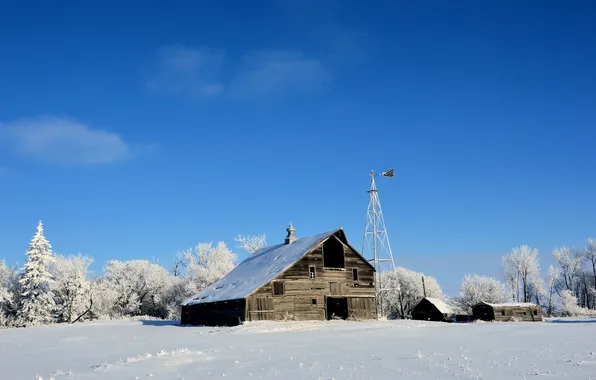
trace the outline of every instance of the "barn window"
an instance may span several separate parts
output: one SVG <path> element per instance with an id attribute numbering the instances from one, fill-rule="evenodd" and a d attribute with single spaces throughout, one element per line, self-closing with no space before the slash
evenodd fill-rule
<path id="1" fill-rule="evenodd" d="M 276 281 L 274 282 L 273 283 L 273 295 L 275 296 L 279 296 L 284 294 L 285 292 L 284 282 L 282 281 Z"/>
<path id="2" fill-rule="evenodd" d="M 527 315 L 527 314 L 524 310 L 523 315 Z"/>
<path id="3" fill-rule="evenodd" d="M 317 299 L 316 298 L 312 298 L 311 303 L 312 301 L 312 305 L 317 305 Z"/>
<path id="4" fill-rule="evenodd" d="M 533 313 L 536 317 L 537 315 L 537 310 L 534 310 Z"/>
<path id="5" fill-rule="evenodd" d="M 505 310 L 503 310 L 505 309 L 501 310 L 501 315 L 504 316 L 505 316 Z"/>
<path id="6" fill-rule="evenodd" d="M 324 242 L 322 247 L 323 259 L 323 266 L 326 268 L 336 268 L 343 269 L 345 268 L 344 255 L 344 246 L 335 236 L 331 236 L 328 240 Z"/>
<path id="7" fill-rule="evenodd" d="M 357 268 L 353 268 L 352 271 L 353 277 L 353 281 L 358 281 L 359 279 L 358 273 L 358 269 Z"/>
<path id="8" fill-rule="evenodd" d="M 311 279 L 315 279 L 316 277 L 316 269 L 314 265 L 310 265 L 312 266 L 309 266 L 309 278 Z"/>

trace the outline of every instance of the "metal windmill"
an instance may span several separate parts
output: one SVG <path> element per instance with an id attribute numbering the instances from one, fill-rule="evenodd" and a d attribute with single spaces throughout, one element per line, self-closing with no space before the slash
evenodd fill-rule
<path id="1" fill-rule="evenodd" d="M 381 314 L 383 314 L 382 305 L 383 294 L 384 290 L 381 281 L 381 272 L 386 271 L 395 271 L 395 266 L 393 256 L 387 232 L 377 189 L 375 181 L 375 177 L 379 176 L 393 178 L 395 170 L 391 169 L 375 175 L 374 171 L 370 171 L 371 182 L 369 192 L 369 201 L 363 243 L 362 254 L 372 262 L 376 270 L 375 285 L 378 299 L 381 306 Z"/>

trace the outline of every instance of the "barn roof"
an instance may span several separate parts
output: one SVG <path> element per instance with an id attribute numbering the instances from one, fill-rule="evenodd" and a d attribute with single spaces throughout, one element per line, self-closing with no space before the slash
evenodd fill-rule
<path id="1" fill-rule="evenodd" d="M 463 314 L 463 311 L 455 306 L 449 305 L 443 300 L 438 298 L 430 297 L 426 297 L 423 299 L 425 299 L 435 306 L 442 314 Z"/>
<path id="2" fill-rule="evenodd" d="M 337 236 L 346 244 L 348 244 L 342 229 L 337 229 L 312 236 L 297 239 L 290 244 L 280 244 L 263 248 L 257 251 L 242 262 L 225 276 L 208 287 L 184 301 L 181 305 L 189 305 L 201 303 L 207 303 L 245 298 L 262 286 L 284 272 L 320 243 L 329 237 L 340 232 Z"/>
<path id="3" fill-rule="evenodd" d="M 497 308 L 500 307 L 516 307 L 523 308 L 534 307 L 538 307 L 538 305 L 531 303 L 495 303 L 481 302 L 476 305 L 473 306 L 476 306 L 482 304 Z"/>

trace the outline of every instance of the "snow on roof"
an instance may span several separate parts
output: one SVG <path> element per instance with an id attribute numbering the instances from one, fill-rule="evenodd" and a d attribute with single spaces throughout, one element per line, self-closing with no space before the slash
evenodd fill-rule
<path id="1" fill-rule="evenodd" d="M 534 307 L 538 307 L 538 305 L 531 303 L 496 303 L 480 302 L 481 304 L 485 304 L 492 307 L 516 307 L 523 308 Z"/>
<path id="2" fill-rule="evenodd" d="M 244 298 L 288 269 L 319 243 L 341 230 L 337 229 L 309 237 L 300 238 L 289 244 L 281 244 L 263 248 L 247 258 L 225 276 L 208 287 L 184 301 L 181 305 L 188 305 L 238 299 Z"/>
<path id="3" fill-rule="evenodd" d="M 430 297 L 425 297 L 425 299 L 429 301 L 431 303 L 443 314 L 459 314 L 463 313 L 463 311 L 456 307 L 449 305 L 443 300 L 438 298 Z"/>

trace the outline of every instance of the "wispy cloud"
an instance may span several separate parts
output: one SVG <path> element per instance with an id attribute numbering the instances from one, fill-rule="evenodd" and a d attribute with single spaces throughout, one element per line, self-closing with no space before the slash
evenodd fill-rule
<path id="1" fill-rule="evenodd" d="M 0 167 L 0 177 L 3 177 L 15 174 L 16 172 L 17 171 L 9 167 L 1 166 Z"/>
<path id="2" fill-rule="evenodd" d="M 158 61 L 155 74 L 147 84 L 148 89 L 159 92 L 172 93 L 183 93 L 195 97 L 202 98 L 216 96 L 224 91 L 224 85 L 220 79 L 220 73 L 226 53 L 220 49 L 194 48 L 176 45 L 162 48 L 158 53 Z"/>
<path id="3" fill-rule="evenodd" d="M 49 163 L 76 165 L 105 164 L 116 162 L 133 156 L 136 152 L 119 134 L 99 129 L 94 129 L 87 125 L 67 118 L 49 117 L 41 117 L 30 119 L 24 119 L 14 122 L 0 124 L 0 136 L 4 140 L 8 140 L 9 145 L 22 154 L 41 161 Z"/>
<path id="4" fill-rule="evenodd" d="M 352 65 L 361 63 L 374 55 L 375 47 L 375 42 L 371 35 L 360 30 L 349 28 L 333 23 L 314 33 L 316 39 L 326 52 L 328 57 L 334 62 L 344 65 Z"/>
<path id="5" fill-rule="evenodd" d="M 275 50 L 262 50 L 249 53 L 242 58 L 240 67 L 237 73 L 230 82 L 230 90 L 233 95 L 248 96 L 255 96 L 284 93 L 307 93 L 319 90 L 330 81 L 331 77 L 328 71 L 322 63 L 316 59 L 307 57 L 301 51 Z"/>
<path id="6" fill-rule="evenodd" d="M 161 93 L 182 94 L 197 98 L 211 98 L 219 95 L 237 98 L 268 95 L 273 94 L 307 93 L 319 90 L 329 81 L 331 77 L 326 67 L 317 59 L 305 56 L 301 51 L 287 50 L 257 50 L 246 53 L 238 62 L 229 62 L 229 76 L 224 78 L 222 71 L 226 55 L 223 50 L 201 47 L 195 48 L 176 45 L 161 49 L 155 75 L 147 84 L 148 89 Z"/>
<path id="7" fill-rule="evenodd" d="M 287 17 L 293 28 L 301 31 L 304 39 L 310 39 L 313 46 L 317 48 L 328 64 L 347 66 L 356 65 L 374 56 L 377 50 L 376 41 L 373 35 L 355 27 L 353 23 L 342 16 L 357 12 L 353 4 L 340 0 L 319 1 L 315 0 L 275 0 L 274 2 Z"/>

